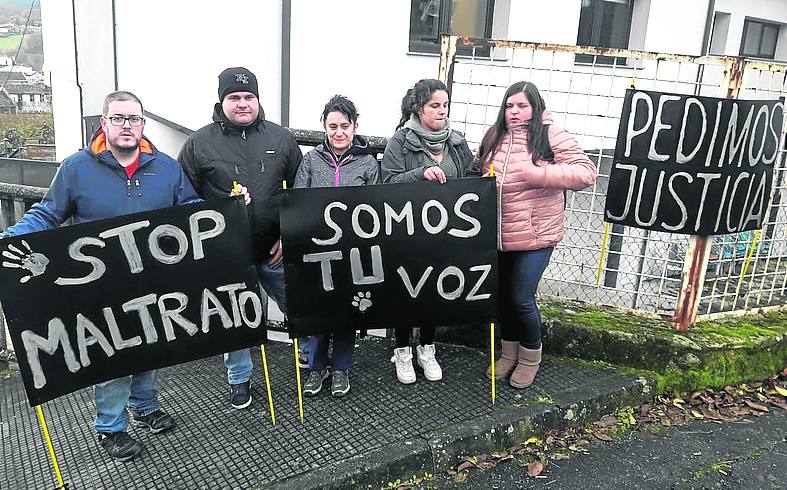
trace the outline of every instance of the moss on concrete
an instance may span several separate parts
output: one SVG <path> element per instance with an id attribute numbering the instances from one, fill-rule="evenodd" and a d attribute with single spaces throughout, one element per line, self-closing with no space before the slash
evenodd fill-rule
<path id="1" fill-rule="evenodd" d="M 604 363 L 655 378 L 657 392 L 667 389 L 690 390 L 708 387 L 719 387 L 768 376 L 787 367 L 787 313 L 781 312 L 727 318 L 720 320 L 697 323 L 684 333 L 677 331 L 669 321 L 660 318 L 639 316 L 627 311 L 610 308 L 599 308 L 584 304 L 551 302 L 541 307 L 544 324 L 544 346 L 546 351 L 556 355 Z"/>

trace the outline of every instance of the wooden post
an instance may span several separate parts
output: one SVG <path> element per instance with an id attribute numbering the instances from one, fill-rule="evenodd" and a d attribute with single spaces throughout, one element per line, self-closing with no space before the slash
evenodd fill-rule
<path id="1" fill-rule="evenodd" d="M 696 319 L 708 265 L 708 260 L 713 238 L 706 236 L 692 236 L 684 263 L 681 289 L 676 306 L 673 322 L 679 331 L 685 331 Z M 740 91 L 745 64 L 745 60 L 740 57 L 732 58 L 725 68 L 725 73 L 721 88 L 723 96 L 730 99 L 737 98 Z"/>

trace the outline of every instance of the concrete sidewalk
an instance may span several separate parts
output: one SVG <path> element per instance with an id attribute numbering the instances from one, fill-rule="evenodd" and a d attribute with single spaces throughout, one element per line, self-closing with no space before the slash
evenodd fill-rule
<path id="1" fill-rule="evenodd" d="M 92 422 L 94 407 L 91 390 L 81 390 L 43 405 L 64 479 L 70 488 L 300 488 L 384 487 L 391 481 L 420 473 L 441 471 L 456 463 L 460 455 L 486 452 L 517 444 L 532 434 L 583 423 L 648 398 L 651 386 L 647 380 L 618 375 L 615 371 L 590 369 L 546 359 L 533 387 L 520 391 L 498 382 L 496 405 L 490 403 L 490 382 L 483 376 L 489 354 L 461 346 L 438 345 L 438 357 L 444 369 L 444 381 L 428 383 L 417 366 L 418 380 L 414 385 L 401 385 L 395 377 L 390 339 L 366 338 L 357 342 L 351 376 L 352 391 L 343 399 L 334 399 L 325 388 L 318 396 L 304 399 L 305 423 L 299 421 L 291 346 L 273 343 L 267 347 L 277 422 L 271 425 L 258 348 L 254 350 L 253 405 L 247 410 L 234 410 L 229 405 L 225 369 L 219 356 L 162 370 L 159 377 L 160 399 L 164 408 L 175 416 L 178 425 L 173 432 L 155 435 L 131 427 L 129 432 L 147 446 L 141 457 L 125 464 L 110 459 L 96 442 Z M 29 408 L 19 376 L 0 380 L 0 433 L 2 437 L 0 488 L 56 488 L 56 482 L 34 409 Z"/>

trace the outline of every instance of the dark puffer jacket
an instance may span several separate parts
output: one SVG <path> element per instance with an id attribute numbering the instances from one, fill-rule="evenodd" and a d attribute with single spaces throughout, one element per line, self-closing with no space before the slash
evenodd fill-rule
<path id="1" fill-rule="evenodd" d="M 256 260 L 260 262 L 268 258 L 270 249 L 280 237 L 279 208 L 282 192 L 282 182 L 286 180 L 288 188 L 292 188 L 297 171 L 302 159 L 302 154 L 295 139 L 287 129 L 264 119 L 262 108 L 257 121 L 248 126 L 242 127 L 233 124 L 224 115 L 221 104 L 217 103 L 214 108 L 213 122 L 191 135 L 185 143 L 178 157 L 180 163 L 199 196 L 205 199 L 224 197 L 232 190 L 234 180 L 247 187 L 252 199 L 248 209 Z"/>

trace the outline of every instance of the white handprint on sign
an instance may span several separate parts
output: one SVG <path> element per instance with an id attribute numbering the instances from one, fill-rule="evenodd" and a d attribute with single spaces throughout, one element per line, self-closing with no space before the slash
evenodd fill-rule
<path id="1" fill-rule="evenodd" d="M 353 296 L 352 305 L 358 308 L 359 312 L 364 312 L 372 306 L 371 296 L 371 292 L 359 292 Z"/>
<path id="2" fill-rule="evenodd" d="M 42 275 L 45 271 L 49 261 L 47 257 L 40 253 L 33 252 L 28 243 L 22 239 L 21 244 L 26 251 L 21 250 L 13 245 L 9 243 L 8 248 L 1 253 L 7 260 L 2 261 L 2 266 L 7 268 L 22 269 L 26 272 L 20 279 L 20 283 L 26 283 L 30 278 Z"/>

